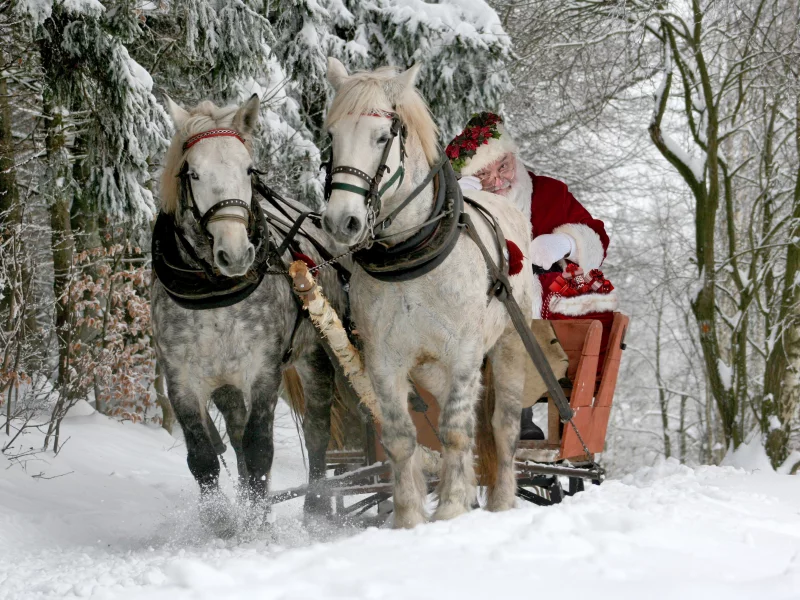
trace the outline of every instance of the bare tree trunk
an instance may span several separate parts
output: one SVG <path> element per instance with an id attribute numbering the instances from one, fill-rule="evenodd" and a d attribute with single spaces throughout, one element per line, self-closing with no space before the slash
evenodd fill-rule
<path id="1" fill-rule="evenodd" d="M 768 358 L 764 384 L 765 400 L 763 408 L 762 428 L 767 430 L 766 449 L 774 468 L 783 463 L 789 455 L 789 444 L 791 424 L 800 401 L 800 284 L 796 281 L 800 273 L 800 245 L 796 241 L 788 246 L 779 315 L 775 326 L 781 328 L 783 334 L 774 345 Z M 795 240 L 800 239 L 800 166 L 798 166 L 793 197 L 792 224 L 788 239 Z M 795 116 L 795 144 L 800 155 L 800 116 Z M 796 111 L 800 111 L 800 98 L 796 102 Z M 779 423 L 770 423 L 775 418 Z"/>
<path id="2" fill-rule="evenodd" d="M 0 68 L 0 231 L 2 231 L 7 221 L 13 221 L 6 213 L 13 210 L 15 214 L 19 215 L 18 206 L 19 197 L 16 182 L 15 158 L 14 145 L 11 123 L 12 118 L 8 85 L 4 71 Z M 0 47 L 0 65 L 4 65 L 5 59 L 2 47 Z"/>
<path id="3" fill-rule="evenodd" d="M 12 230 L 21 223 L 22 214 L 16 178 L 15 159 L 15 152 L 11 122 L 12 118 L 8 85 L 4 70 L 5 58 L 2 47 L 0 47 L 0 240 L 11 234 Z M 15 295 L 13 291 L 16 282 L 12 279 L 6 283 L 6 289 L 0 289 L 0 312 L 9 311 L 9 315 L 15 311 L 13 306 Z"/>
<path id="4" fill-rule="evenodd" d="M 680 437 L 679 441 L 680 461 L 681 463 L 685 463 L 687 459 L 687 446 L 686 423 L 686 411 L 688 399 L 686 395 L 682 395 L 680 399 L 680 414 L 679 433 Z"/>
<path id="5" fill-rule="evenodd" d="M 46 117 L 45 145 L 48 165 L 46 186 L 49 204 L 53 266 L 54 271 L 53 284 L 55 303 L 55 328 L 59 354 L 57 384 L 59 395 L 44 442 L 45 450 L 53 433 L 58 434 L 61 419 L 70 402 L 70 346 L 71 328 L 69 286 L 74 249 L 70 220 L 70 210 L 72 186 L 69 159 L 64 129 L 63 110 L 56 105 L 54 91 L 46 84 L 43 93 L 43 112 Z M 52 40 L 44 40 L 39 43 L 43 66 L 49 64 Z"/>
<path id="6" fill-rule="evenodd" d="M 665 73 L 664 85 L 649 130 L 654 145 L 682 177 L 692 192 L 695 203 L 695 255 L 700 283 L 699 290 L 691 303 L 691 308 L 698 326 L 700 343 L 709 387 L 717 406 L 726 443 L 737 447 L 741 442 L 738 420 L 737 398 L 728 382 L 723 379 L 720 368 L 721 355 L 718 329 L 716 292 L 717 280 L 715 250 L 717 217 L 720 199 L 719 127 L 711 76 L 708 71 L 701 45 L 703 12 L 697 0 L 692 0 L 693 30 L 688 43 L 693 51 L 693 65 L 685 64 L 671 22 L 662 18 L 662 33 L 664 37 L 665 63 L 675 62 L 684 80 L 683 94 L 687 96 L 687 104 L 691 106 L 691 90 L 686 88 L 686 72 L 690 69 L 695 70 L 699 90 L 705 102 L 707 114 L 703 145 L 706 155 L 705 176 L 701 178 L 682 157 L 674 153 L 665 139 L 661 127 L 671 88 L 673 75 L 671 70 Z"/>
<path id="7" fill-rule="evenodd" d="M 664 454 L 665 458 L 671 457 L 671 442 L 669 432 L 669 400 L 662 376 L 661 367 L 661 332 L 663 317 L 663 307 L 664 297 L 662 293 L 657 311 L 656 337 L 655 360 L 656 377 L 658 392 L 659 405 L 661 414 L 662 430 L 664 446 Z"/>

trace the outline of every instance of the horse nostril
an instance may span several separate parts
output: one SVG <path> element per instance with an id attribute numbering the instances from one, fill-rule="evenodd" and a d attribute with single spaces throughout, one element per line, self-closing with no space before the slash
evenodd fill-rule
<path id="1" fill-rule="evenodd" d="M 216 260 L 219 266 L 228 268 L 230 266 L 230 262 L 229 258 L 227 254 L 224 250 L 219 250 L 216 254 Z"/>
<path id="2" fill-rule="evenodd" d="M 348 233 L 353 234 L 360 232 L 361 228 L 361 220 L 354 216 L 350 216 L 347 220 L 345 224 L 345 228 Z"/>
<path id="3" fill-rule="evenodd" d="M 248 259 L 248 264 L 253 262 L 255 257 L 255 250 L 253 246 L 251 245 L 248 249 L 248 255 L 247 253 Z"/>

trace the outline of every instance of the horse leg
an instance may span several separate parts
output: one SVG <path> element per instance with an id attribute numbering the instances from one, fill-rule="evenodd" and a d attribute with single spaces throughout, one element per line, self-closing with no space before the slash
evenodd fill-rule
<path id="1" fill-rule="evenodd" d="M 305 414 L 303 422 L 304 437 L 309 460 L 309 484 L 325 478 L 327 467 L 326 454 L 330 438 L 331 418 L 331 409 L 334 391 L 334 369 L 324 349 L 319 344 L 312 354 L 305 356 L 297 366 L 302 376 L 305 399 Z M 304 508 L 306 515 L 329 515 L 331 511 L 330 497 L 315 494 L 306 494 Z"/>
<path id="2" fill-rule="evenodd" d="M 247 418 L 247 412 L 243 392 L 239 389 L 232 385 L 224 385 L 214 390 L 211 395 L 212 400 L 225 419 L 226 427 L 231 444 L 236 454 L 239 485 L 243 487 L 247 481 L 247 469 L 242 442 Z"/>
<path id="3" fill-rule="evenodd" d="M 221 537 L 229 537 L 235 533 L 235 520 L 231 514 L 229 504 L 219 488 L 220 464 L 206 429 L 205 419 L 210 418 L 194 393 L 176 391 L 177 386 L 171 384 L 169 388 L 171 392 L 170 397 L 178 420 L 182 429 L 187 449 L 187 461 L 190 471 L 200 486 L 201 497 L 200 502 L 200 512 L 202 521 Z"/>
<path id="4" fill-rule="evenodd" d="M 409 385 L 406 372 L 396 372 L 392 377 L 377 375 L 371 371 L 371 377 L 379 400 L 382 419 L 382 444 L 391 461 L 393 473 L 394 515 L 394 528 L 411 528 L 425 521 L 424 503 L 427 495 L 427 487 L 422 468 L 422 457 L 416 441 L 417 435 L 416 429 L 408 411 L 408 401 Z"/>
<path id="5" fill-rule="evenodd" d="M 516 479 L 514 460 L 520 429 L 520 418 L 525 376 L 525 362 L 528 358 L 521 339 L 514 329 L 509 327 L 489 353 L 492 364 L 495 396 L 495 406 L 491 421 L 497 456 L 497 474 L 494 485 L 488 490 L 487 509 L 491 511 L 507 510 L 516 507 Z"/>
<path id="6" fill-rule="evenodd" d="M 248 488 L 254 500 L 264 499 L 268 490 L 270 473 L 274 455 L 273 423 L 275 410 L 281 378 L 280 373 L 280 366 L 276 361 L 273 369 L 257 378 L 252 387 L 251 394 L 252 404 L 249 418 L 245 427 L 243 439 L 243 448 L 248 477 Z"/>
<path id="7" fill-rule="evenodd" d="M 476 502 L 476 486 L 472 452 L 475 426 L 475 409 L 481 389 L 480 374 L 481 355 L 476 353 L 477 357 L 469 357 L 468 364 L 458 365 L 458 369 L 453 375 L 450 393 L 441 409 L 439 433 L 443 446 L 440 481 L 437 491 L 439 498 L 439 504 L 433 518 L 437 520 L 451 519 L 469 511 Z"/>

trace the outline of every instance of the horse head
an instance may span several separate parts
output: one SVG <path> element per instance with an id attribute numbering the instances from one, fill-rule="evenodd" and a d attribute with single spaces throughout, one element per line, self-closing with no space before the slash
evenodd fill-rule
<path id="1" fill-rule="evenodd" d="M 326 183 L 327 208 L 323 218 L 323 228 L 338 242 L 352 246 L 372 235 L 372 226 L 401 202 L 404 192 L 410 189 L 417 175 L 436 160 L 438 153 L 438 132 L 425 103 L 414 87 L 420 65 L 415 65 L 400 74 L 393 67 L 349 75 L 343 64 L 335 58 L 329 58 L 327 76 L 336 93 L 325 124 L 331 137 L 331 156 Z"/>
<path id="2" fill-rule="evenodd" d="M 258 120 L 259 98 L 254 95 L 242 105 L 219 108 L 207 101 L 188 111 L 166 97 L 167 103 L 176 131 L 167 155 L 166 165 L 162 179 L 162 211 L 174 214 L 198 256 L 210 261 L 224 275 L 230 277 L 242 276 L 248 272 L 255 258 L 255 249 L 249 237 L 254 218 L 250 208 L 253 200 L 251 183 L 252 161 L 251 137 Z"/>

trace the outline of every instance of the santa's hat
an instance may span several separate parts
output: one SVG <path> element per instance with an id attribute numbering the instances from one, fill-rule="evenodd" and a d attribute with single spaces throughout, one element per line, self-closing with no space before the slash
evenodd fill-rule
<path id="1" fill-rule="evenodd" d="M 472 116 L 464 130 L 451 141 L 445 151 L 454 169 L 464 176 L 472 175 L 496 161 L 509 152 L 516 153 L 519 149 L 504 127 L 502 117 L 490 112 L 482 112 Z"/>

